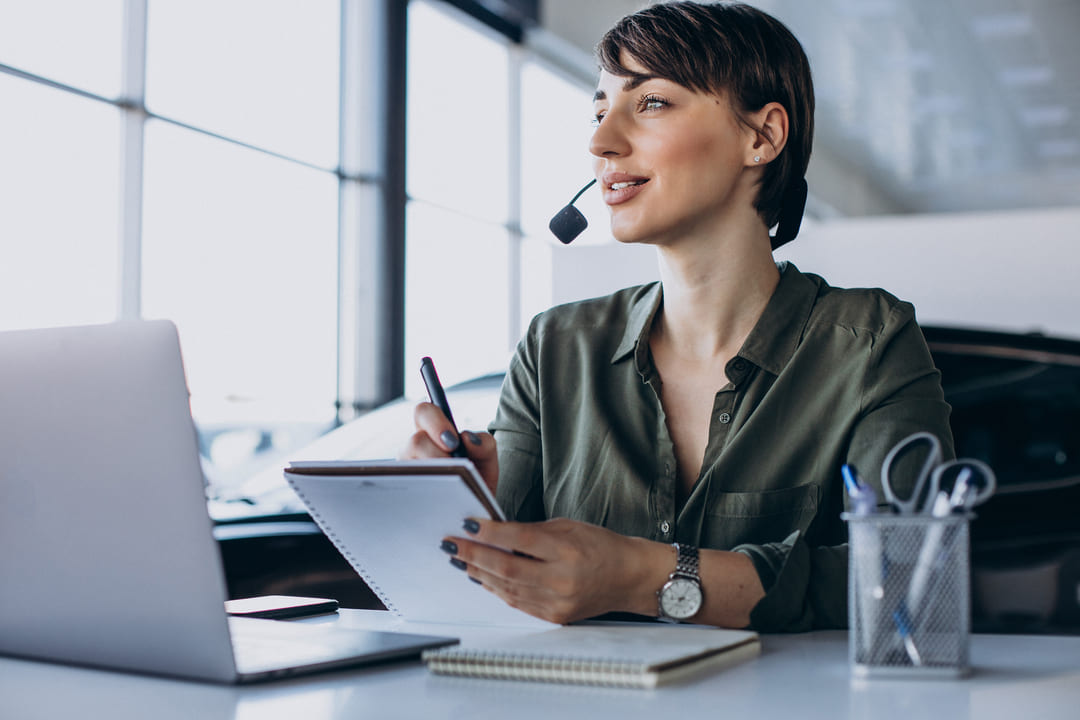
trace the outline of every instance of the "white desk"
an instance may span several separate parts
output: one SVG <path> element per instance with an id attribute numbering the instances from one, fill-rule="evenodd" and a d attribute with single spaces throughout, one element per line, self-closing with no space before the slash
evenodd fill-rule
<path id="1" fill-rule="evenodd" d="M 972 676 L 959 680 L 886 680 L 852 681 L 847 664 L 847 632 L 820 632 L 799 635 L 763 637 L 763 653 L 758 659 L 685 685 L 642 691 L 432 676 L 418 661 L 351 670 L 243 688 L 217 686 L 0 658 L 0 719 L 15 720 L 68 717 L 239 720 L 270 718 L 317 720 L 344 718 L 451 718 L 515 720 L 584 718 L 655 719 L 753 718 L 915 720 L 1026 718 L 1045 720 L 1080 718 L 1080 637 L 1008 636 L 975 635 L 971 641 Z M 385 627 L 389 615 L 378 611 L 347 611 L 325 621 L 360 627 Z"/>

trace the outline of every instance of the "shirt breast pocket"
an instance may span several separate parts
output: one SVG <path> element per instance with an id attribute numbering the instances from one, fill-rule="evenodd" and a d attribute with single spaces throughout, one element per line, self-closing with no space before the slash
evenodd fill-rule
<path id="1" fill-rule="evenodd" d="M 726 550 L 742 544 L 763 544 L 782 541 L 796 530 L 805 532 L 817 514 L 820 490 L 816 485 L 805 485 L 762 492 L 735 492 L 713 493 L 709 499 L 700 541 L 703 547 Z"/>

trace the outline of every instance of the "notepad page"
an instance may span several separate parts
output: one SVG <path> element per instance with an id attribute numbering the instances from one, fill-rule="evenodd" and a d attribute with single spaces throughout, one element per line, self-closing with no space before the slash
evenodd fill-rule
<path id="1" fill-rule="evenodd" d="M 315 521 L 388 609 L 407 621 L 550 628 L 554 626 L 511 607 L 449 563 L 449 557 L 438 547 L 445 536 L 466 537 L 461 523 L 468 517 L 488 517 L 479 501 L 457 475 L 333 476 L 286 474 L 286 478 L 309 509 Z"/>

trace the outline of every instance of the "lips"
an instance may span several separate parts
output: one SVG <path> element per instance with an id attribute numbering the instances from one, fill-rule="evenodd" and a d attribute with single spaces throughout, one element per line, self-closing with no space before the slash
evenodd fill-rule
<path id="1" fill-rule="evenodd" d="M 625 173 L 605 173 L 602 177 L 604 201 L 609 205 L 615 205 L 628 201 L 637 195 L 641 190 L 642 186 L 649 182 L 649 178 Z"/>

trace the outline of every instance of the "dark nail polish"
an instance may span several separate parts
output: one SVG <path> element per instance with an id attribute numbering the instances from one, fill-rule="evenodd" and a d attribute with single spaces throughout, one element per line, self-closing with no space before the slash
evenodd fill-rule
<path id="1" fill-rule="evenodd" d="M 459 444 L 459 439 L 451 430 L 445 430 L 440 435 L 440 439 L 448 450 L 451 451 L 455 450 Z"/>
<path id="2" fill-rule="evenodd" d="M 482 585 L 481 581 L 471 576 L 468 576 L 470 581 L 478 585 Z"/>
<path id="3" fill-rule="evenodd" d="M 466 519 L 463 524 L 463 529 L 472 534 L 476 534 L 480 529 L 480 525 L 476 520 L 470 519 Z"/>
<path id="4" fill-rule="evenodd" d="M 443 540 L 440 546 L 441 550 L 451 555 L 456 555 L 458 552 L 458 546 L 453 542 L 449 540 Z"/>
<path id="5" fill-rule="evenodd" d="M 464 431 L 462 434 L 469 442 L 475 446 L 480 446 L 482 442 L 481 438 L 476 434 L 470 431 Z"/>
<path id="6" fill-rule="evenodd" d="M 463 571 L 467 569 L 467 564 L 463 561 L 458 558 L 454 557 L 450 559 L 450 564 L 456 568 Z"/>

